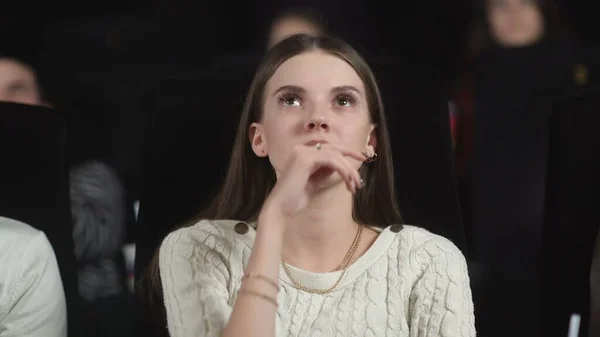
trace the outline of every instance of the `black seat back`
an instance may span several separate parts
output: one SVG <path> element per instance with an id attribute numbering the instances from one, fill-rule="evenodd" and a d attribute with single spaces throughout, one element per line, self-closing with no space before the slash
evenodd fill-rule
<path id="1" fill-rule="evenodd" d="M 590 315 L 590 270 L 596 239 L 600 225 L 600 215 L 598 211 L 598 198 L 594 197 L 600 190 L 600 139 L 597 134 L 600 123 L 600 91 L 591 90 L 573 93 L 553 101 L 550 107 L 552 115 L 550 129 L 549 165 L 547 181 L 546 212 L 544 223 L 544 267 L 542 283 L 543 287 L 543 336 L 566 336 L 571 313 L 576 313 L 582 316 L 580 334 L 587 337 Z"/>
<path id="2" fill-rule="evenodd" d="M 427 229 L 451 240 L 466 254 L 465 236 L 458 198 L 458 191 L 450 131 L 448 98 L 445 96 L 441 73 L 399 60 L 376 60 L 370 63 L 379 83 L 386 111 L 386 118 L 388 122 L 395 172 L 396 191 L 404 221 Z"/>
<path id="3" fill-rule="evenodd" d="M 539 289 L 546 175 L 549 112 L 531 105 L 535 98 L 548 90 L 544 68 L 538 62 L 541 51 L 534 47 L 517 50 L 491 50 L 481 55 L 475 75 L 475 92 L 474 123 L 471 176 L 470 256 L 483 270 L 481 293 L 476 295 L 479 302 L 476 306 L 479 332 L 486 336 L 540 336 L 540 298 Z"/>
<path id="4" fill-rule="evenodd" d="M 580 82 L 580 77 L 588 76 L 591 72 L 580 76 L 577 64 L 583 57 L 575 46 L 549 41 L 537 45 L 513 49 L 493 48 L 480 54 L 475 73 L 475 97 L 472 176 L 470 243 L 470 256 L 484 269 L 483 292 L 478 296 L 482 301 L 476 304 L 479 332 L 487 336 L 541 336 L 543 303 L 540 289 L 542 270 L 549 134 L 549 123 L 552 113 L 546 103 L 578 88 L 591 85 L 593 77 Z"/>

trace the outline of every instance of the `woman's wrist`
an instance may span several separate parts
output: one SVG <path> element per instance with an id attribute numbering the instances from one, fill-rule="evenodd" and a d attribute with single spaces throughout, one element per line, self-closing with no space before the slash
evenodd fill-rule
<path id="1" fill-rule="evenodd" d="M 268 227 L 270 232 L 272 230 L 283 233 L 285 227 L 286 217 L 281 210 L 281 207 L 277 207 L 276 203 L 268 199 L 264 204 L 262 209 L 258 217 L 258 227 Z"/>

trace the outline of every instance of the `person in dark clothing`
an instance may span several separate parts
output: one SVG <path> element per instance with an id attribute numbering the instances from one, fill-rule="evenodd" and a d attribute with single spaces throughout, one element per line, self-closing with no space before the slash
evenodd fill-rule
<path id="1" fill-rule="evenodd" d="M 555 282 L 544 275 L 555 275 L 561 268 L 554 265 L 554 273 L 546 273 L 544 263 L 547 259 L 547 241 L 544 224 L 548 138 L 548 111 L 539 107 L 537 103 L 583 88 L 589 83 L 574 75 L 593 51 L 570 37 L 569 32 L 553 14 L 551 1 L 490 0 L 482 1 L 463 76 L 456 81 L 455 96 L 459 114 L 456 155 L 461 189 L 461 202 L 466 221 L 470 270 L 481 268 L 481 277 L 473 281 L 478 332 L 480 336 L 562 336 L 562 329 L 568 327 L 568 318 L 564 321 L 547 319 L 563 309 L 546 304 Z"/>

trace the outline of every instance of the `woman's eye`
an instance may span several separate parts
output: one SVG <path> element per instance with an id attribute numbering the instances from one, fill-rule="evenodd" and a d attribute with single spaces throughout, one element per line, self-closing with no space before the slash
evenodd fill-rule
<path id="1" fill-rule="evenodd" d="M 352 97 L 347 95 L 343 95 L 336 98 L 336 104 L 339 106 L 345 107 L 349 107 L 355 104 L 355 99 Z"/>
<path id="2" fill-rule="evenodd" d="M 300 105 L 300 101 L 298 97 L 290 95 L 286 95 L 284 96 L 283 96 L 279 99 L 280 103 L 284 105 L 285 106 L 298 106 Z"/>
<path id="3" fill-rule="evenodd" d="M 289 98 L 285 100 L 285 104 L 289 106 L 293 106 L 298 104 L 298 103 L 297 99 L 293 98 Z"/>

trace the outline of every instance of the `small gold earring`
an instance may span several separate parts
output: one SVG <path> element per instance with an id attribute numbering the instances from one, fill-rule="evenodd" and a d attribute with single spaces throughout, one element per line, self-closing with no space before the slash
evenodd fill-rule
<path id="1" fill-rule="evenodd" d="M 374 152 L 372 155 L 369 150 L 365 150 L 363 153 L 367 159 L 366 162 L 372 162 L 376 160 L 377 156 L 378 155 Z"/>

